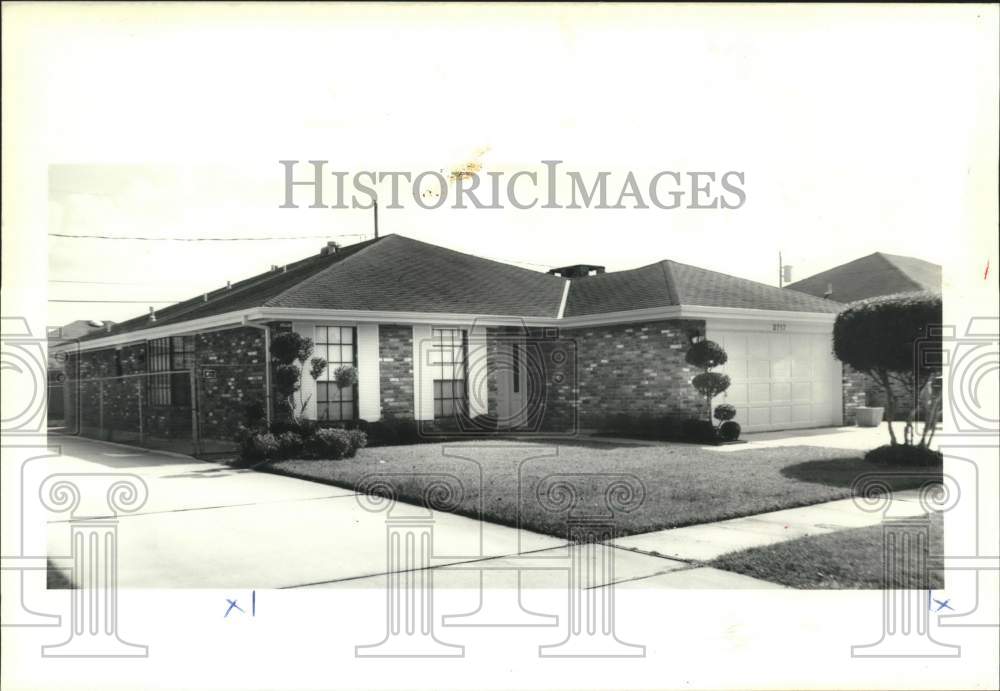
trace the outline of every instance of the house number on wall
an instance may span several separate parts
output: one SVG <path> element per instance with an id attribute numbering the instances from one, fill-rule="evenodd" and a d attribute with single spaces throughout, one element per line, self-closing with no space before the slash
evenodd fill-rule
<path id="1" fill-rule="evenodd" d="M 785 332 L 787 324 L 783 323 L 772 323 L 772 331 L 777 332 Z"/>

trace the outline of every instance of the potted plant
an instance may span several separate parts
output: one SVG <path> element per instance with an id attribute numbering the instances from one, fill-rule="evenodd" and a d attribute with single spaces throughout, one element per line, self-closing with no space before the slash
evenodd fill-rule
<path id="1" fill-rule="evenodd" d="M 866 405 L 856 407 L 856 423 L 858 427 L 877 427 L 882 423 L 884 412 L 884 408 L 880 406 L 872 406 Z M 865 393 L 866 403 L 868 403 L 869 394 Z"/>

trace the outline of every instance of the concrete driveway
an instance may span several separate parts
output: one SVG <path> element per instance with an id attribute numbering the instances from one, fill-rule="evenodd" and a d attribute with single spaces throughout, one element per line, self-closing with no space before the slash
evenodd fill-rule
<path id="1" fill-rule="evenodd" d="M 889 443 L 888 424 L 883 422 L 880 426 L 869 428 L 853 426 L 816 428 L 809 429 L 751 433 L 742 435 L 747 445 L 710 446 L 706 448 L 724 453 L 755 448 L 768 448 L 794 446 L 810 446 L 862 451 L 866 451 Z M 904 422 L 895 422 L 894 430 L 898 437 L 902 438 Z M 923 429 L 923 422 L 915 424 L 915 434 L 919 437 Z"/>

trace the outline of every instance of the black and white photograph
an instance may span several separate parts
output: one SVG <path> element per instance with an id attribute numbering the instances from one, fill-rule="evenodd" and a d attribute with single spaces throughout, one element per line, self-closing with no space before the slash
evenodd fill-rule
<path id="1" fill-rule="evenodd" d="M 1000 124 L 1000 6 L 995 4 L 295 3 L 3 3 L 2 403 L 2 682 L 5 689 L 674 689 L 994 689 L 1000 684 L 1000 306 L 997 276 Z"/>

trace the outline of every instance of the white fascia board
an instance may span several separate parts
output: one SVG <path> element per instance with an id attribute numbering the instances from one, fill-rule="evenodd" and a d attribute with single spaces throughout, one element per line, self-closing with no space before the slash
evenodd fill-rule
<path id="1" fill-rule="evenodd" d="M 832 324 L 836 317 L 836 313 L 822 313 L 682 305 L 567 317 L 523 317 L 508 315 L 490 315 L 384 311 L 258 307 L 157 327 L 82 341 L 49 342 L 49 350 L 54 353 L 95 350 L 164 337 L 194 333 L 263 321 L 334 321 L 360 323 L 426 324 L 437 326 L 460 326 L 557 327 L 565 329 L 669 319 L 723 319 L 824 324 Z"/>
<path id="2" fill-rule="evenodd" d="M 777 321 L 786 322 L 832 324 L 837 317 L 837 313 L 788 311 L 722 307 L 683 305 L 681 309 L 681 318 L 707 319 L 730 319 L 749 320 L 765 322 L 773 322 Z"/>
<path id="3" fill-rule="evenodd" d="M 508 315 L 492 315 L 388 311 L 346 310 L 306 308 L 283 308 L 265 307 L 251 311 L 250 318 L 258 320 L 303 320 L 326 321 L 333 320 L 358 323 L 415 324 L 423 324 L 437 326 L 521 326 L 557 326 L 559 322 L 555 317 L 523 317 Z"/>
<path id="4" fill-rule="evenodd" d="M 158 327 L 152 325 L 150 328 L 81 341 L 70 340 L 60 343 L 49 340 L 49 352 L 72 352 L 102 349 L 154 339 L 217 329 L 221 327 L 236 326 L 248 323 L 248 311 L 236 311 Z"/>

